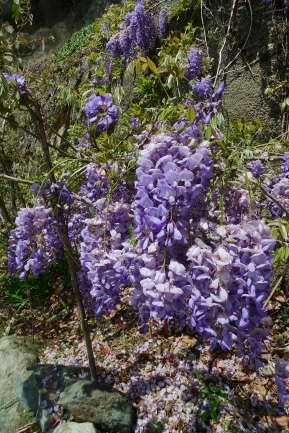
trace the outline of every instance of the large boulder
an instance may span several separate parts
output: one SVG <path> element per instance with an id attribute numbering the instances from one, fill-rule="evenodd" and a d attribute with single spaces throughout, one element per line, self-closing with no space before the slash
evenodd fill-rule
<path id="1" fill-rule="evenodd" d="M 66 388 L 60 395 L 59 403 L 74 420 L 78 422 L 92 422 L 100 431 L 104 431 L 128 433 L 132 432 L 134 417 L 134 411 L 132 406 L 126 397 L 104 385 L 86 380 L 82 380 L 74 383 Z"/>
<path id="2" fill-rule="evenodd" d="M 16 394 L 13 383 L 15 374 L 25 370 L 33 365 L 37 364 L 38 360 L 39 347 L 34 342 L 27 338 L 13 335 L 5 337 L 0 340 L 0 424 L 0 433 L 15 433 L 16 429 L 27 423 L 27 421 L 23 412 L 23 407 Z"/>
<path id="3" fill-rule="evenodd" d="M 81 423 L 81 424 L 74 422 L 66 422 L 68 423 L 60 424 L 55 430 L 54 428 L 53 433 L 99 433 L 96 429 L 92 423 Z"/>
<path id="4" fill-rule="evenodd" d="M 43 432 L 48 431 L 55 420 L 58 410 L 58 400 L 60 391 L 63 391 L 67 385 L 75 382 L 80 377 L 89 376 L 89 370 L 85 368 L 56 365 L 35 365 L 25 370 L 15 374 L 14 381 L 14 385 L 16 393 L 24 408 L 34 415 Z"/>

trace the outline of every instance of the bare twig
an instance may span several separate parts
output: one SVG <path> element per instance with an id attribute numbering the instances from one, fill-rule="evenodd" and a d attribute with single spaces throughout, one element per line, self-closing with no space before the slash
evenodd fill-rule
<path id="1" fill-rule="evenodd" d="M 231 31 L 232 27 L 232 23 L 235 12 L 237 6 L 238 0 L 233 0 L 233 4 L 231 10 L 231 12 L 228 25 L 227 30 L 223 43 L 219 52 L 219 58 L 217 70 L 216 75 L 213 86 L 215 87 L 218 79 L 222 62 L 222 55 Z"/>
<path id="2" fill-rule="evenodd" d="M 209 57 L 210 57 L 209 54 L 209 49 L 207 41 L 206 30 L 204 22 L 203 11 L 203 0 L 201 0 L 201 19 L 204 35 L 204 39 L 206 47 L 207 55 Z"/>
<path id="3" fill-rule="evenodd" d="M 92 207 L 93 207 L 93 205 L 92 201 L 87 198 L 81 196 L 75 193 L 72 193 L 72 195 L 76 200 L 81 201 L 86 204 L 87 204 Z"/>
<path id="4" fill-rule="evenodd" d="M 27 185 L 31 185 L 35 183 L 34 181 L 30 181 L 25 179 L 18 178 L 11 176 L 5 175 L 7 174 L 0 173 L 0 178 L 4 178 L 13 182 L 27 184 Z"/>
<path id="5" fill-rule="evenodd" d="M 286 215 L 289 219 L 289 213 L 287 209 L 271 194 L 270 194 L 262 184 L 258 185 L 260 186 L 261 191 L 277 205 Z"/>
<path id="6" fill-rule="evenodd" d="M 247 0 L 249 5 L 250 11 L 250 27 L 245 41 L 241 48 L 239 50 L 235 57 L 224 67 L 224 71 L 230 67 L 238 58 L 241 54 L 247 44 L 249 38 L 251 34 L 253 21 L 253 15 L 252 8 L 250 0 Z M 246 61 L 247 66 L 250 68 L 250 66 Z"/>
<path id="7" fill-rule="evenodd" d="M 289 263 L 288 263 L 283 272 L 281 276 L 278 280 L 274 287 L 273 288 L 269 296 L 264 303 L 264 307 L 266 307 L 268 304 L 273 295 L 280 285 L 287 272 L 289 268 Z"/>
<path id="8" fill-rule="evenodd" d="M 13 121 L 7 117 L 0 114 L 0 118 L 1 118 L 7 122 L 9 124 L 11 124 L 16 127 L 22 130 L 29 135 L 37 139 L 38 139 L 38 136 L 31 131 L 26 128 L 22 126 L 18 123 Z"/>

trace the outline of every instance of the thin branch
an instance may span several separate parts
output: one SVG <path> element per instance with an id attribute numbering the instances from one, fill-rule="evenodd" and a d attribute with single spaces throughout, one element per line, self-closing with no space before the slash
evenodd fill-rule
<path id="1" fill-rule="evenodd" d="M 33 110 L 29 104 L 26 104 L 26 108 L 27 107 L 29 112 L 37 121 L 42 123 L 44 125 L 49 129 L 63 141 L 75 152 L 77 152 L 77 149 L 64 137 L 56 130 L 50 125 L 47 123 L 41 114 L 40 109 L 41 108 L 36 105 L 39 105 L 37 101 L 31 98 L 28 98 L 28 101 L 32 102 L 34 107 L 36 111 Z"/>
<path id="2" fill-rule="evenodd" d="M 214 88 L 216 85 L 216 83 L 218 79 L 222 62 L 222 54 L 226 45 L 227 40 L 231 31 L 232 26 L 232 22 L 235 12 L 236 7 L 238 2 L 238 0 L 234 0 L 233 3 L 232 7 L 229 21 L 227 30 L 223 43 L 219 52 L 219 58 L 217 70 L 216 75 L 213 86 Z"/>
<path id="3" fill-rule="evenodd" d="M 0 178 L 3 178 L 14 182 L 21 183 L 29 185 L 31 185 L 35 183 L 34 181 L 31 181 L 23 179 L 10 176 L 6 175 L 7 174 L 0 173 Z"/>
<path id="4" fill-rule="evenodd" d="M 147 9 L 147 12 L 157 7 L 161 4 L 166 2 L 168 0 L 162 0 L 156 4 L 153 5 Z"/>
<path id="5" fill-rule="evenodd" d="M 39 139 L 39 137 L 35 134 L 15 121 L 15 123 L 13 122 L 7 117 L 0 114 L 0 118 L 1 118 L 6 121 L 10 124 L 12 123 L 12 125 L 22 130 L 28 134 L 29 135 L 35 138 L 35 139 Z"/>
<path id="6" fill-rule="evenodd" d="M 203 0 L 201 0 L 201 19 L 204 35 L 204 41 L 206 46 L 207 56 L 210 57 L 209 52 L 209 47 L 208 47 L 206 31 L 204 20 L 203 11 Z"/>
<path id="7" fill-rule="evenodd" d="M 235 57 L 224 67 L 224 71 L 227 69 L 235 62 L 242 52 L 247 44 L 249 38 L 251 34 L 253 21 L 253 15 L 252 8 L 250 0 L 247 0 L 249 5 L 250 11 L 250 28 L 245 41 L 241 48 L 239 50 Z M 246 61 L 247 66 L 250 70 L 250 65 Z"/>
<path id="8" fill-rule="evenodd" d="M 289 219 L 289 212 L 274 196 L 267 191 L 265 187 L 261 184 L 259 185 L 261 190 L 261 191 L 277 205 L 286 215 Z"/>
<path id="9" fill-rule="evenodd" d="M 93 205 L 92 201 L 87 198 L 83 197 L 82 197 L 79 195 L 75 193 L 72 193 L 72 196 L 77 200 L 89 205 L 89 206 L 93 207 Z"/>
<path id="10" fill-rule="evenodd" d="M 52 143 L 48 143 L 48 146 L 53 149 L 60 153 L 61 154 L 68 157 L 72 159 L 79 159 L 75 156 L 73 156 L 68 153 L 65 151 L 56 146 L 51 144 Z"/>
<path id="11" fill-rule="evenodd" d="M 266 307 L 268 304 L 273 295 L 278 288 L 282 281 L 285 276 L 285 275 L 289 268 L 289 263 L 285 268 L 281 276 L 278 280 L 271 292 L 269 296 L 264 303 L 264 307 Z"/>
<path id="12" fill-rule="evenodd" d="M 42 118 L 41 119 L 41 120 L 45 126 L 49 129 L 63 141 L 73 150 L 77 153 L 77 149 L 64 137 L 56 130 L 50 125 Z"/>
<path id="13" fill-rule="evenodd" d="M 40 105 L 36 99 L 27 98 L 28 104 L 27 102 L 27 107 L 32 118 L 36 121 L 38 129 L 38 138 L 41 144 L 44 161 L 46 169 L 49 174 L 50 180 L 53 183 L 57 182 L 53 171 L 53 167 L 50 154 L 48 141 L 47 138 L 42 117 Z M 35 111 L 31 107 L 30 103 L 32 104 Z"/>

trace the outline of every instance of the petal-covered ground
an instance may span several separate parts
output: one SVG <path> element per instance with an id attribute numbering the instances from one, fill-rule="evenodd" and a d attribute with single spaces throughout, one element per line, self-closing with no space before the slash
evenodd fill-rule
<path id="1" fill-rule="evenodd" d="M 91 333 L 100 381 L 104 381 L 127 396 L 133 403 L 137 412 L 137 423 L 134 429 L 136 433 L 160 432 L 173 433 L 206 432 L 288 432 L 289 418 L 286 410 L 279 408 L 274 375 L 274 367 L 278 356 L 286 358 L 286 307 L 282 306 L 284 299 L 279 293 L 270 308 L 271 315 L 277 317 L 277 322 L 266 345 L 267 349 L 262 355 L 264 366 L 258 375 L 243 367 L 241 362 L 233 352 L 218 352 L 211 355 L 208 344 L 204 343 L 198 335 L 191 332 L 161 327 L 157 329 L 152 327 L 148 333 L 144 334 L 138 325 L 137 316 L 131 307 L 123 307 L 111 314 L 102 324 L 98 324 L 91 318 Z M 43 339 L 44 351 L 40 362 L 88 366 L 84 341 L 82 341 L 77 311 L 64 302 L 69 298 L 62 294 L 60 303 L 55 296 L 50 299 L 50 307 L 46 305 L 46 312 L 36 314 L 37 310 L 22 309 L 16 320 L 9 320 L 7 314 L 15 316 L 12 306 L 7 310 L 0 306 L 2 325 L 8 322 L 11 326 L 10 332 L 27 335 L 27 320 L 31 324 L 30 335 L 34 332 L 37 339 Z M 59 414 L 55 412 L 56 419 Z"/>

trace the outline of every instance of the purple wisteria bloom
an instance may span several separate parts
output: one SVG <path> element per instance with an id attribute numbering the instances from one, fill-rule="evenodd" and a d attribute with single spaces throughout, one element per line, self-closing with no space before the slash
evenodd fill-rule
<path id="1" fill-rule="evenodd" d="M 130 118 L 132 127 L 133 130 L 137 130 L 139 127 L 139 118 L 137 117 L 131 117 L 131 120 Z"/>
<path id="2" fill-rule="evenodd" d="M 285 176 L 288 177 L 289 177 L 289 152 L 285 152 L 284 155 L 284 162 L 282 166 L 283 171 Z"/>
<path id="3" fill-rule="evenodd" d="M 201 99 L 205 99 L 211 96 L 212 90 L 212 79 L 208 77 L 204 77 L 206 78 L 202 78 L 201 81 L 196 80 L 195 84 L 193 85 L 192 90 L 197 93 L 198 97 Z"/>
<path id="4" fill-rule="evenodd" d="M 93 93 L 89 98 L 83 110 L 88 120 L 89 125 L 96 123 L 100 132 L 108 128 L 112 124 L 117 122 L 118 116 L 118 109 L 116 105 L 114 105 L 112 97 L 110 94 L 106 94 L 98 96 Z"/>
<path id="5" fill-rule="evenodd" d="M 225 83 L 226 82 L 222 81 L 212 95 L 212 99 L 215 100 L 219 100 L 222 95 L 223 91 L 224 93 L 225 87 Z"/>
<path id="6" fill-rule="evenodd" d="M 162 9 L 160 12 L 159 17 L 159 29 L 161 38 L 165 38 L 167 30 L 167 11 L 166 9 Z"/>
<path id="7" fill-rule="evenodd" d="M 191 79 L 195 79 L 198 75 L 202 66 L 203 58 L 203 51 L 194 46 L 191 46 L 189 50 L 187 55 L 188 57 L 188 69 L 186 72 L 186 76 L 189 80 Z"/>
<path id="8" fill-rule="evenodd" d="M 135 48 L 139 47 L 144 54 L 148 53 L 154 46 L 156 37 L 156 31 L 154 21 L 152 14 L 145 11 L 143 4 L 137 3 L 134 11 L 127 14 L 121 26 L 121 30 L 109 40 L 106 46 L 106 50 L 112 53 L 113 57 L 117 58 L 123 56 L 126 60 L 132 55 Z"/>
<path id="9" fill-rule="evenodd" d="M 187 253 L 188 260 L 192 263 L 188 270 L 192 280 L 192 293 L 188 304 L 192 312 L 191 319 L 191 326 L 212 342 L 212 349 L 219 345 L 222 349 L 229 350 L 235 342 L 239 355 L 244 357 L 244 364 L 249 362 L 255 365 L 261 365 L 260 357 L 263 343 L 269 332 L 263 320 L 268 316 L 263 304 L 270 292 L 270 278 L 272 274 L 272 252 L 275 246 L 275 239 L 271 237 L 269 228 L 261 221 L 255 220 L 236 225 L 218 226 L 212 227 L 215 234 L 220 235 L 220 242 L 212 246 L 198 239 Z"/>
<path id="10" fill-rule="evenodd" d="M 248 163 L 247 162 L 247 167 L 249 171 L 253 174 L 253 176 L 257 179 L 265 172 L 265 168 L 261 161 L 262 160 L 256 160 Z"/>
<path id="11" fill-rule="evenodd" d="M 18 90 L 20 94 L 25 94 L 29 96 L 31 95 L 31 91 L 27 89 L 26 81 L 26 77 L 25 76 L 16 74 L 10 75 L 7 73 L 3 73 L 2 75 L 8 83 L 10 88 L 12 89 L 16 89 Z"/>
<path id="12" fill-rule="evenodd" d="M 16 227 L 10 232 L 8 254 L 8 260 L 9 270 L 11 274 L 20 273 L 20 278 L 25 278 L 29 271 L 36 277 L 48 269 L 50 265 L 59 254 L 62 248 L 62 243 L 59 237 L 56 220 L 51 214 L 51 209 L 47 209 L 42 206 L 37 206 L 34 208 L 23 208 L 19 211 L 15 221 Z"/>
<path id="13" fill-rule="evenodd" d="M 283 207 L 289 210 L 289 152 L 284 152 L 284 163 L 282 164 L 283 174 L 282 174 L 271 180 L 267 180 L 265 185 L 266 189 L 269 189 L 270 193 L 276 198 L 278 202 L 282 204 Z M 271 212 L 274 217 L 286 217 L 286 213 L 274 202 L 268 198 L 267 199 L 269 208 Z"/>
<path id="14" fill-rule="evenodd" d="M 278 359 L 275 365 L 275 371 L 276 373 L 275 380 L 277 387 L 277 391 L 279 399 L 279 406 L 283 407 L 289 398 L 289 364 L 288 360 L 286 360 Z"/>

